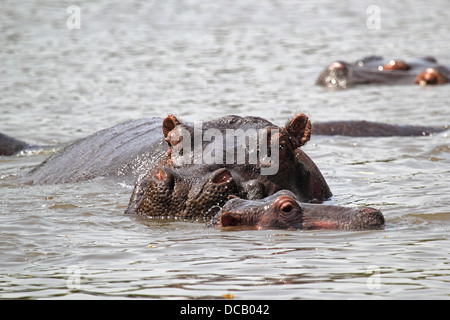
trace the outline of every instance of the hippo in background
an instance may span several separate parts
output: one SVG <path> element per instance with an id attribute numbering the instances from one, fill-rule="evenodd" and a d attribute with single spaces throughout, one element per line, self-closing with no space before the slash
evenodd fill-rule
<path id="1" fill-rule="evenodd" d="M 403 136 L 428 136 L 448 130 L 449 126 L 430 126 L 408 125 L 397 125 L 361 120 L 348 120 L 344 121 L 334 121 L 314 123 L 312 130 L 312 134 L 316 135 L 333 136 L 337 135 L 355 137 L 380 137 Z"/>
<path id="2" fill-rule="evenodd" d="M 341 61 L 334 61 L 321 73 L 316 81 L 316 84 L 324 87 L 341 89 L 363 84 L 408 84 L 433 85 L 444 84 L 450 82 L 450 68 L 439 64 L 434 57 L 425 57 L 416 59 L 411 61 L 395 60 L 388 60 L 378 56 L 369 56 L 352 63 Z"/>

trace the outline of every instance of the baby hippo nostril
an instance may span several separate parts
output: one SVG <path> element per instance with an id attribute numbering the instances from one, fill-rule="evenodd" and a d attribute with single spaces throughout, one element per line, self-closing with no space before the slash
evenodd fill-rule
<path id="1" fill-rule="evenodd" d="M 221 226 L 224 227 L 238 226 L 240 223 L 240 219 L 239 219 L 231 214 L 232 213 L 225 213 L 221 215 L 220 220 Z"/>

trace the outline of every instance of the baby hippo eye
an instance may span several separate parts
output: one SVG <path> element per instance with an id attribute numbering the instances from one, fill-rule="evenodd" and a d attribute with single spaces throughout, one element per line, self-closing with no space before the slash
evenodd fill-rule
<path id="1" fill-rule="evenodd" d="M 278 229 L 301 229 L 303 221 L 303 214 L 302 209 L 296 199 L 292 195 L 284 194 L 279 196 L 273 201 L 271 206 L 269 210 L 266 210 L 271 213 L 265 217 L 270 220 L 270 227 Z"/>
<path id="2" fill-rule="evenodd" d="M 295 199 L 287 195 L 284 195 L 277 198 L 274 203 L 275 207 L 279 212 L 282 217 L 287 218 L 293 218 L 298 215 L 301 211 L 299 206 Z"/>

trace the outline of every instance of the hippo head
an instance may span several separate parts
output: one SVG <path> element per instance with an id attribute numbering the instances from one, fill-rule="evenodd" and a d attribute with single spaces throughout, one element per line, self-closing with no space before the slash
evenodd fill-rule
<path id="1" fill-rule="evenodd" d="M 208 224 L 209 227 L 214 227 L 264 229 L 355 229 L 378 229 L 382 227 L 384 223 L 384 218 L 379 210 L 366 207 L 357 208 L 353 208 L 329 205 L 300 203 L 292 192 L 286 190 L 282 190 L 264 199 L 254 200 L 247 200 L 236 198 L 231 198 Z"/>
<path id="2" fill-rule="evenodd" d="M 229 116 L 198 124 L 183 123 L 173 116 L 169 116 L 164 119 L 162 128 L 168 147 L 167 158 L 136 184 L 126 212 L 154 216 L 169 216 L 187 218 L 206 218 L 214 216 L 228 199 L 231 194 L 246 199 L 261 199 L 282 189 L 288 189 L 295 193 L 298 198 L 307 201 L 314 199 L 322 200 L 331 196 L 331 192 L 317 167 L 299 148 L 309 140 L 311 129 L 310 121 L 306 115 L 298 114 L 283 127 L 278 127 L 266 120 L 256 117 L 247 117 Z M 256 137 L 257 142 L 250 141 Z"/>
<path id="3" fill-rule="evenodd" d="M 348 84 L 348 81 L 352 73 L 352 68 L 348 63 L 341 61 L 335 61 L 330 64 L 319 76 L 316 82 L 317 85 L 319 85 L 330 88 L 346 88 Z"/>

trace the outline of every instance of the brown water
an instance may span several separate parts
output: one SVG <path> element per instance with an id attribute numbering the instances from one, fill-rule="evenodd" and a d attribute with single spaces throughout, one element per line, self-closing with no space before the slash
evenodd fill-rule
<path id="1" fill-rule="evenodd" d="M 358 119 L 396 123 L 450 125 L 450 87 L 384 86 L 365 86 L 343 91 L 328 91 L 312 84 L 324 66 L 336 59 L 354 60 L 372 53 L 397 58 L 433 55 L 450 66 L 450 12 L 446 1 L 420 2 L 376 2 L 381 11 L 380 30 L 367 28 L 369 1 L 337 2 L 328 0 L 307 2 L 303 1 L 106 1 L 78 2 L 81 12 L 81 29 L 69 30 L 66 25 L 68 1 L 1 1 L 0 6 L 0 131 L 37 145 L 54 145 L 68 142 L 128 119 L 174 114 L 188 121 L 206 120 L 229 114 L 262 116 L 280 125 L 297 112 L 305 112 L 314 121 Z M 237 299 L 353 298 L 448 299 L 450 294 L 450 145 L 449 131 L 429 137 L 374 138 L 313 137 L 305 149 L 324 174 L 334 194 L 331 203 L 353 206 L 368 205 L 381 209 L 387 221 L 386 229 L 375 231 L 225 231 L 205 229 L 202 223 L 137 219 L 123 214 L 133 186 L 100 181 L 50 186 L 18 185 L 17 178 L 52 153 L 52 148 L 0 159 L 0 298 L 218 298 L 230 292 Z"/>

